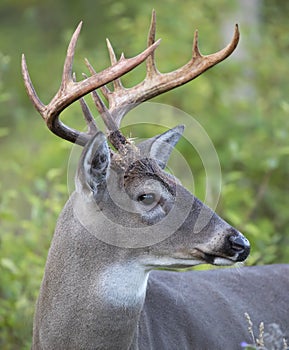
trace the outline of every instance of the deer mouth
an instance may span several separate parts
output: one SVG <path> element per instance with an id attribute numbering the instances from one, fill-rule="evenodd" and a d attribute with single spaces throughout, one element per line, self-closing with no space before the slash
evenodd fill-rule
<path id="1" fill-rule="evenodd" d="M 238 257 L 234 256 L 230 257 L 224 255 L 212 253 L 210 252 L 206 252 L 196 247 L 193 251 L 184 253 L 185 252 L 179 253 L 174 256 L 172 260 L 167 261 L 160 263 L 159 267 L 171 269 L 171 268 L 176 269 L 189 268 L 197 265 L 204 264 L 209 264 L 219 266 L 227 266 L 232 265 L 238 261 Z"/>
<path id="2" fill-rule="evenodd" d="M 249 254 L 250 249 L 248 248 L 238 252 L 236 251 L 232 251 L 232 255 L 230 256 L 221 253 L 207 252 L 202 250 L 198 248 L 195 248 L 193 255 L 194 259 L 198 259 L 202 261 L 202 263 L 206 263 L 218 266 L 227 266 L 235 264 L 235 263 L 245 261 Z"/>
<path id="3" fill-rule="evenodd" d="M 205 263 L 213 265 L 218 265 L 216 266 L 223 265 L 232 265 L 237 261 L 235 258 L 235 256 L 233 257 L 224 256 L 211 253 L 207 253 L 200 250 L 197 251 L 200 253 L 200 254 Z"/>
<path id="4" fill-rule="evenodd" d="M 225 265 L 232 265 L 238 261 L 239 261 L 237 256 L 235 255 L 231 257 L 226 256 L 221 254 L 217 254 L 212 252 L 206 252 L 198 248 L 195 248 L 193 252 L 191 252 L 190 257 L 178 257 L 178 259 L 183 260 L 187 268 L 189 264 L 190 265 L 193 266 L 203 264 L 209 264 L 218 266 Z"/>

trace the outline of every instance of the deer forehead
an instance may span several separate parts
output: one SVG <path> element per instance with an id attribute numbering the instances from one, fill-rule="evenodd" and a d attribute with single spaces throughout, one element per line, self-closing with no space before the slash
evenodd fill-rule
<path id="1" fill-rule="evenodd" d="M 129 191 L 143 186 L 153 190 L 161 190 L 161 188 L 165 188 L 170 194 L 175 194 L 176 181 L 175 181 L 174 177 L 162 170 L 154 159 L 147 158 L 143 158 L 135 161 L 129 165 L 124 173 L 123 179 L 124 183 L 123 184 L 125 188 Z"/>

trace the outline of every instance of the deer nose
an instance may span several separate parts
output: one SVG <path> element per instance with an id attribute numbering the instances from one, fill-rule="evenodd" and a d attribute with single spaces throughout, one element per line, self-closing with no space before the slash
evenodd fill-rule
<path id="1" fill-rule="evenodd" d="M 238 253 L 238 256 L 237 261 L 244 261 L 248 256 L 250 252 L 250 244 L 248 240 L 240 233 L 238 232 L 237 234 L 231 235 L 228 239 L 231 246 L 231 249 L 236 253 Z"/>

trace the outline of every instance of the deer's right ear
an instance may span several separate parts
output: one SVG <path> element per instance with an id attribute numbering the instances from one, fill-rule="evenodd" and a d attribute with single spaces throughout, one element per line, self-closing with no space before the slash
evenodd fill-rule
<path id="1" fill-rule="evenodd" d="M 110 150 L 106 139 L 104 134 L 99 131 L 88 143 L 85 147 L 81 156 L 77 172 L 75 181 L 76 191 L 85 197 L 90 198 L 93 196 L 94 200 L 100 200 L 106 187 L 106 182 L 108 169 L 110 162 Z"/>

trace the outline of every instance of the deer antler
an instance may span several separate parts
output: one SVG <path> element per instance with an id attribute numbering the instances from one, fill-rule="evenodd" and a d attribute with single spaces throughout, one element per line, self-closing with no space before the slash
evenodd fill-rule
<path id="1" fill-rule="evenodd" d="M 237 46 L 239 39 L 239 30 L 236 24 L 234 35 L 230 43 L 223 49 L 215 53 L 206 56 L 201 54 L 198 47 L 198 31 L 195 32 L 192 53 L 192 57 L 188 63 L 176 70 L 168 73 L 160 73 L 157 69 L 155 61 L 154 52 L 160 40 L 155 41 L 156 25 L 156 16 L 154 10 L 148 36 L 147 49 L 135 57 L 127 59 L 122 55 L 118 61 L 111 45 L 107 40 L 107 44 L 111 62 L 111 66 L 97 74 L 90 63 L 86 60 L 87 67 L 92 75 L 79 82 L 72 76 L 72 66 L 76 43 L 79 35 L 82 23 L 79 24 L 69 44 L 65 61 L 61 85 L 57 93 L 48 105 L 44 105 L 38 97 L 31 82 L 24 55 L 22 59 L 22 73 L 28 94 L 35 107 L 42 116 L 51 131 L 62 138 L 84 146 L 97 130 L 93 117 L 82 97 L 91 92 L 97 109 L 101 115 L 108 130 L 108 136 L 113 146 L 118 150 L 129 143 L 121 133 L 119 129 L 122 118 L 133 108 L 141 103 L 190 81 L 229 56 Z M 60 114 L 67 106 L 79 99 L 88 128 L 86 133 L 75 130 L 62 123 L 59 119 Z M 123 87 L 120 77 L 144 61 L 146 59 L 146 78 L 139 84 L 131 88 Z M 96 91 L 99 87 L 108 104 L 107 108 Z M 104 85 L 113 80 L 113 91 Z"/>
<path id="2" fill-rule="evenodd" d="M 110 134 L 110 139 L 113 145 L 118 149 L 119 140 L 114 137 L 119 128 L 122 118 L 133 108 L 139 104 L 161 94 L 186 83 L 194 79 L 208 69 L 212 67 L 226 58 L 233 52 L 237 45 L 239 40 L 239 34 L 238 25 L 236 25 L 234 34 L 230 43 L 223 49 L 215 53 L 205 56 L 200 53 L 198 46 L 198 31 L 195 32 L 192 51 L 192 57 L 189 62 L 177 70 L 167 73 L 162 74 L 157 70 L 153 50 L 146 60 L 146 78 L 139 84 L 131 88 L 124 88 L 119 78 L 113 81 L 113 91 L 109 90 L 106 86 L 100 88 L 104 97 L 108 102 L 109 107 L 107 109 L 98 95 L 94 93 L 94 99 L 98 110 L 104 120 Z M 156 14 L 153 10 L 151 23 L 149 31 L 147 45 L 149 47 L 155 43 L 156 23 Z M 109 51 L 112 65 L 116 64 L 116 58 L 112 48 L 108 42 Z M 95 71 L 86 59 L 86 63 L 91 74 L 95 74 Z"/>
<path id="3" fill-rule="evenodd" d="M 140 54 L 132 58 L 126 59 L 123 54 L 121 58 L 108 68 L 80 82 L 76 82 L 72 74 L 72 67 L 76 44 L 81 30 L 82 22 L 80 22 L 72 37 L 68 48 L 63 70 L 62 81 L 59 90 L 48 105 L 43 104 L 37 95 L 34 88 L 29 75 L 24 54 L 22 56 L 22 73 L 26 89 L 31 100 L 34 106 L 44 119 L 49 129 L 58 136 L 71 142 L 75 142 L 81 145 L 85 145 L 87 141 L 91 138 L 91 134 L 95 129 L 95 127 L 89 128 L 88 132 L 84 133 L 73 129 L 62 123 L 59 119 L 60 113 L 68 106 L 85 95 L 119 77 L 131 70 L 145 60 L 156 48 L 159 44 L 159 41 L 150 46 Z M 93 125 L 90 118 L 86 119 L 89 126 Z"/>

